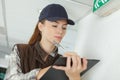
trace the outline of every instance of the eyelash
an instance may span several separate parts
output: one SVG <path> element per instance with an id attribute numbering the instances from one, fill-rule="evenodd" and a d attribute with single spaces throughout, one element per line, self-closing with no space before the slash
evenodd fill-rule
<path id="1" fill-rule="evenodd" d="M 68 29 L 65 27 L 66 28 L 62 27 L 63 31 L 64 30 Z M 57 27 L 57 25 L 52 25 L 53 27 Z"/>
<path id="2" fill-rule="evenodd" d="M 66 30 L 67 28 L 62 27 L 63 30 Z"/>
<path id="3" fill-rule="evenodd" d="M 52 25 L 54 27 L 58 27 L 56 25 Z"/>

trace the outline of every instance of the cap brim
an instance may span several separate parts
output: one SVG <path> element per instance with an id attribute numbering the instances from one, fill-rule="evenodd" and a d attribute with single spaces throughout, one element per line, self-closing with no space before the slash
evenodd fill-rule
<path id="1" fill-rule="evenodd" d="M 52 21 L 60 20 L 65 19 L 67 20 L 68 24 L 73 25 L 75 24 L 74 21 L 69 19 L 57 17 L 53 17 L 51 18 L 47 18 L 47 20 Z"/>
<path id="2" fill-rule="evenodd" d="M 67 20 L 68 24 L 73 25 L 75 24 L 74 21 L 73 21 L 69 19 Z"/>

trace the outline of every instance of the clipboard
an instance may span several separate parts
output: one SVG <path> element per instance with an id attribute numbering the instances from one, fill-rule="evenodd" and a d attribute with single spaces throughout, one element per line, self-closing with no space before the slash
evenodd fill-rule
<path id="1" fill-rule="evenodd" d="M 69 79 L 63 70 L 58 70 L 51 67 L 52 68 L 48 69 L 48 71 L 42 76 L 40 80 L 69 80 Z M 80 74 L 81 77 L 83 75 L 96 64 L 101 60 L 93 59 L 87 59 L 88 61 L 87 69 Z M 52 65 L 62 66 L 66 66 L 66 62 L 67 58 L 63 57 L 59 57 L 58 60 Z M 72 61 L 71 64 L 72 66 Z"/>

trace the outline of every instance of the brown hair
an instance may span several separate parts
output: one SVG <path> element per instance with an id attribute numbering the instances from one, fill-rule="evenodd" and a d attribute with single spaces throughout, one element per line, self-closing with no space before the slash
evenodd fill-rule
<path id="1" fill-rule="evenodd" d="M 28 44 L 33 45 L 38 41 L 40 41 L 42 37 L 41 33 L 38 28 L 38 26 L 39 22 L 41 22 L 43 25 L 45 21 L 45 19 L 40 21 L 37 23 L 34 31 L 34 32 L 31 37 L 28 43 Z"/>

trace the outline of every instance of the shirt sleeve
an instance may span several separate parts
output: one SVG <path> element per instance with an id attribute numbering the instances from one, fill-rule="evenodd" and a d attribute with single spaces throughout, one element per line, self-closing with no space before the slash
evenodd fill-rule
<path id="1" fill-rule="evenodd" d="M 36 69 L 32 70 L 29 72 L 24 74 L 23 72 L 22 74 L 22 71 L 20 67 L 20 59 L 17 53 L 18 53 L 17 46 L 15 46 L 14 49 L 10 55 L 9 66 L 8 66 L 4 80 L 36 80 L 36 76 L 40 69 Z"/>

